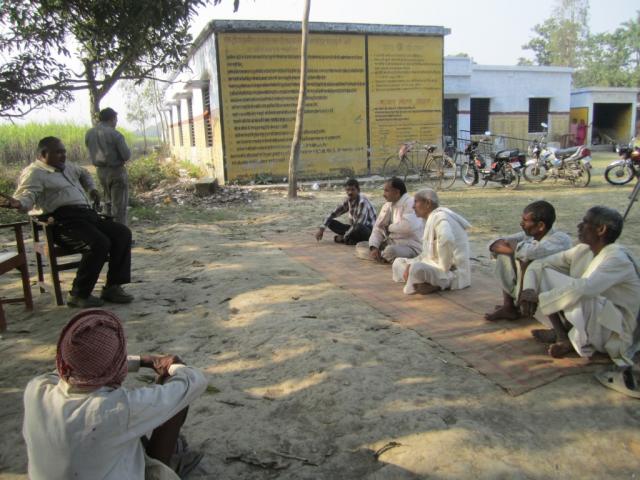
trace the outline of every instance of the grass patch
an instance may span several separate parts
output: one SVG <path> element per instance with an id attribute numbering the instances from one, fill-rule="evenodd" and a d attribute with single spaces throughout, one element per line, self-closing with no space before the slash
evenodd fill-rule
<path id="1" fill-rule="evenodd" d="M 85 135 L 90 126 L 72 123 L 59 123 L 55 122 L 45 123 L 30 122 L 25 124 L 0 124 L 0 155 L 3 165 L 26 165 L 36 158 L 36 147 L 40 139 L 49 136 L 59 137 L 66 146 L 68 160 L 82 164 L 88 164 L 88 154 L 84 141 Z M 135 141 L 135 134 L 123 129 L 118 129 L 125 137 L 128 144 L 132 145 Z"/>
<path id="2" fill-rule="evenodd" d="M 139 193 L 154 189 L 159 186 L 162 181 L 169 181 L 176 180 L 179 176 L 178 165 L 174 162 L 161 161 L 157 155 L 147 155 L 127 163 L 130 186 L 135 193 Z"/>

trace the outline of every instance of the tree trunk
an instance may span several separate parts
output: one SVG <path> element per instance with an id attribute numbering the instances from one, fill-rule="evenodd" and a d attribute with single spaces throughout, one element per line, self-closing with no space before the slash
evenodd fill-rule
<path id="1" fill-rule="evenodd" d="M 299 161 L 303 128 L 304 107 L 306 98 L 307 66 L 308 28 L 308 23 L 310 7 L 310 0 L 305 0 L 304 12 L 303 16 L 302 25 L 301 60 L 300 84 L 294 132 L 289 163 L 288 184 L 288 199 L 297 198 L 297 169 Z"/>
<path id="2" fill-rule="evenodd" d="M 143 152 L 145 156 L 147 153 L 148 146 L 147 143 L 146 124 L 145 120 L 143 119 L 141 123 L 142 123 L 142 127 L 144 144 L 144 150 Z"/>
<path id="3" fill-rule="evenodd" d="M 98 116 L 100 109 L 100 101 L 102 97 L 99 94 L 96 88 L 90 86 L 89 90 L 90 108 L 90 116 L 92 125 L 96 126 L 98 122 Z"/>

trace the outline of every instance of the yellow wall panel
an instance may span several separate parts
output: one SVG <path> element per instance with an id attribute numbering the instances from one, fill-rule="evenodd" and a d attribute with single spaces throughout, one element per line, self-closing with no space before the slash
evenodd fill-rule
<path id="1" fill-rule="evenodd" d="M 218 44 L 224 137 L 224 162 L 227 171 L 226 180 L 250 178 L 260 175 L 286 176 L 294 127 L 300 75 L 300 35 L 289 33 L 220 33 L 218 39 Z M 303 141 L 298 170 L 301 176 L 331 176 L 354 173 L 364 173 L 367 169 L 365 62 L 364 36 L 348 35 L 310 34 L 307 101 L 305 107 Z"/>
<path id="2" fill-rule="evenodd" d="M 371 172 L 380 172 L 386 157 L 396 152 L 401 143 L 414 140 L 424 143 L 433 143 L 440 144 L 442 132 L 443 74 L 443 37 L 388 36 L 370 35 L 368 39 L 368 57 L 371 163 Z"/>

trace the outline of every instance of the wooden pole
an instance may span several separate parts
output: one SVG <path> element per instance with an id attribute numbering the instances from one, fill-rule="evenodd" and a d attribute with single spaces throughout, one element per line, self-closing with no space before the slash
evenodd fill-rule
<path id="1" fill-rule="evenodd" d="M 308 23 L 310 7 L 310 0 L 306 0 L 305 3 L 302 25 L 301 58 L 300 84 L 295 126 L 289 162 L 288 181 L 288 198 L 292 199 L 297 197 L 297 171 L 299 160 L 301 147 L 304 113 L 304 108 L 306 97 L 307 69 L 308 28 Z"/>

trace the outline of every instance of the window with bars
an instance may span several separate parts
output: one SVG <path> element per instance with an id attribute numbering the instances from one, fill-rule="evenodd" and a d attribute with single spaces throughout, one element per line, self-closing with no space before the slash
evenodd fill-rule
<path id="1" fill-rule="evenodd" d="M 482 134 L 489 130 L 489 114 L 490 98 L 472 98 L 470 104 L 470 131 L 471 135 Z"/>
<path id="2" fill-rule="evenodd" d="M 207 86 L 202 89 L 203 112 L 205 140 L 207 148 L 213 146 L 213 136 L 211 120 L 210 101 L 210 95 L 209 86 Z"/>
<path id="3" fill-rule="evenodd" d="M 529 101 L 528 130 L 529 133 L 533 133 L 544 132 L 544 127 L 540 124 L 544 122 L 548 124 L 549 106 L 549 98 L 530 98 Z"/>
<path id="4" fill-rule="evenodd" d="M 195 129 L 193 113 L 193 100 L 191 96 L 187 100 L 188 122 L 189 132 L 190 146 L 195 147 L 196 143 L 195 138 Z"/>
<path id="5" fill-rule="evenodd" d="M 177 120 L 178 132 L 179 144 L 180 146 L 184 146 L 184 142 L 182 126 L 181 106 L 180 102 L 177 107 Z"/>

